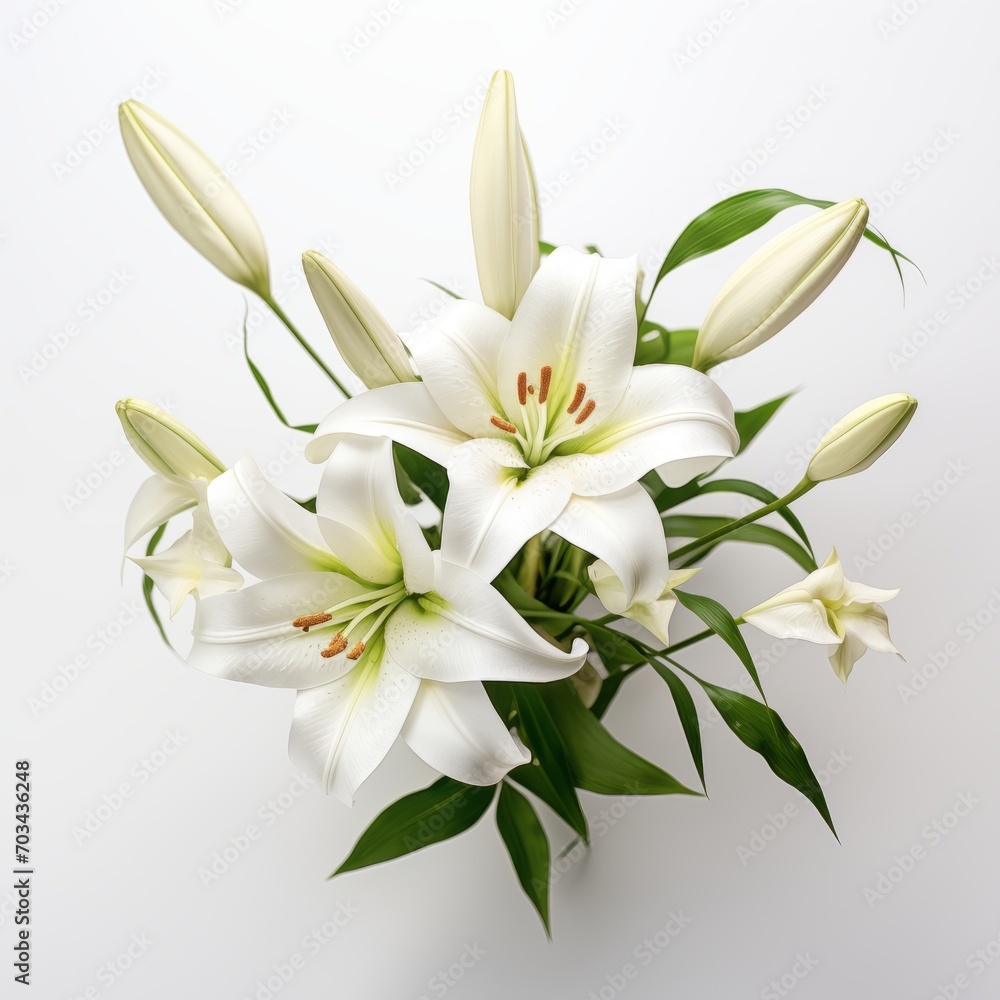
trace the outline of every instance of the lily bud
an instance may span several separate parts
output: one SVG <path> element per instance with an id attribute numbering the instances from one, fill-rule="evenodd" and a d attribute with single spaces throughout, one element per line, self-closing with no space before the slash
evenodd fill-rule
<path id="1" fill-rule="evenodd" d="M 493 76 L 482 110 L 474 149 L 471 178 L 471 208 L 472 232 L 481 292 L 486 305 L 511 318 L 540 263 L 538 212 L 533 178 L 518 120 L 512 74 L 498 70 Z"/>
<path id="2" fill-rule="evenodd" d="M 138 399 L 127 399 L 116 402 L 116 411 L 131 447 L 153 471 L 171 480 L 193 481 L 199 479 L 210 481 L 227 469 L 202 440 L 184 425 L 156 406 Z"/>
<path id="3" fill-rule="evenodd" d="M 401 340 L 384 317 L 351 279 L 323 255 L 311 250 L 302 255 L 302 263 L 311 292 L 337 349 L 350 369 L 370 388 L 416 380 Z"/>
<path id="4" fill-rule="evenodd" d="M 917 407 L 917 401 L 909 395 L 898 393 L 883 396 L 870 401 L 852 411 L 835 425 L 824 435 L 807 467 L 806 479 L 813 482 L 821 482 L 851 475 L 865 470 L 887 451 L 905 430 Z"/>
<path id="5" fill-rule="evenodd" d="M 127 152 L 139 178 L 153 201 L 176 231 L 225 275 L 266 299 L 270 294 L 268 259 L 263 237 L 255 219 L 224 171 L 205 155 L 200 148 L 163 116 L 133 99 L 119 105 L 119 124 Z"/>
<path id="6" fill-rule="evenodd" d="M 727 281 L 708 310 L 696 340 L 693 367 L 703 371 L 723 361 L 743 355 L 775 335 L 809 306 L 831 282 L 849 258 L 864 233 L 868 217 L 868 207 L 862 199 L 854 199 L 829 207 L 789 228 L 752 255 Z"/>

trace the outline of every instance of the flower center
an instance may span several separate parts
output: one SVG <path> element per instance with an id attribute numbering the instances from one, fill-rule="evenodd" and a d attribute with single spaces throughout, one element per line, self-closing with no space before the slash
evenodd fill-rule
<path id="1" fill-rule="evenodd" d="M 410 596 L 403 580 L 383 588 L 360 593 L 320 612 L 306 613 L 295 618 L 290 625 L 306 634 L 313 628 L 325 626 L 336 630 L 326 647 L 320 650 L 320 656 L 328 660 L 337 656 L 350 648 L 346 655 L 349 660 L 359 660 L 373 639 L 380 631 L 386 620 L 399 605 Z"/>
<path id="2" fill-rule="evenodd" d="M 553 368 L 545 364 L 540 370 L 537 389 L 535 383 L 529 383 L 526 370 L 517 375 L 517 396 L 520 410 L 518 423 L 508 418 L 509 414 L 490 416 L 490 423 L 505 433 L 513 435 L 530 467 L 544 463 L 558 445 L 580 433 L 578 429 L 596 410 L 596 401 L 587 398 L 586 383 L 576 382 L 571 396 L 567 399 L 565 408 L 550 406 Z M 575 416 L 575 420 L 567 421 L 566 416 Z"/>

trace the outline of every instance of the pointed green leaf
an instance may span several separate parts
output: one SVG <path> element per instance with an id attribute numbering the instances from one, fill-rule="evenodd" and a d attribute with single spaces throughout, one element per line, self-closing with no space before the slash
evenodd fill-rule
<path id="1" fill-rule="evenodd" d="M 776 502 L 779 498 L 764 487 L 748 481 L 735 479 L 722 479 L 701 483 L 698 487 L 698 495 L 720 492 L 735 493 L 750 497 L 765 505 Z M 788 524 L 801 540 L 811 555 L 813 554 L 812 547 L 804 528 L 799 520 L 788 507 L 783 507 L 774 512 Z"/>
<path id="2" fill-rule="evenodd" d="M 594 714 L 584 707 L 570 681 L 541 685 L 544 698 L 564 744 L 577 786 L 596 793 L 613 795 L 680 794 L 701 794 L 684 786 L 669 774 L 619 743 L 604 727 Z"/>
<path id="3" fill-rule="evenodd" d="M 723 605 L 705 596 L 674 590 L 674 594 L 682 605 L 696 615 L 734 651 L 746 669 L 765 702 L 766 700 L 753 659 L 733 617 Z"/>
<path id="4" fill-rule="evenodd" d="M 549 920 L 549 896 L 550 854 L 548 838 L 530 802 L 509 783 L 505 782 L 501 786 L 496 815 L 496 822 L 522 888 L 541 918 L 547 934 L 551 938 Z"/>
<path id="5" fill-rule="evenodd" d="M 667 684 L 680 720 L 703 790 L 707 791 L 704 772 L 703 754 L 699 720 L 693 697 L 682 680 L 664 663 L 656 659 L 650 659 L 651 664 L 655 670 Z"/>
<path id="6" fill-rule="evenodd" d="M 433 502 L 439 509 L 443 510 L 447 497 L 449 485 L 446 469 L 410 448 L 396 443 L 393 447 L 393 453 L 396 461 L 409 478 L 410 482 Z"/>
<path id="7" fill-rule="evenodd" d="M 174 649 L 168 638 L 163 624 L 153 600 L 154 580 L 144 572 L 142 583 L 143 599 L 162 640 L 169 649 Z M 168 521 L 158 527 L 151 537 L 147 545 L 146 552 L 147 557 L 154 555 L 158 545 L 166 529 Z"/>
<path id="8" fill-rule="evenodd" d="M 755 523 L 734 530 L 716 541 L 707 544 L 705 548 L 694 552 L 681 565 L 681 569 L 704 560 L 717 546 L 729 541 L 735 541 L 772 546 L 790 557 L 808 573 L 816 570 L 816 562 L 812 555 L 796 541 L 775 528 Z M 670 515 L 663 519 L 665 536 L 672 537 L 697 538 L 731 523 L 732 519 L 724 516 L 700 515 Z"/>
<path id="9" fill-rule="evenodd" d="M 458 835 L 473 826 L 486 811 L 496 792 L 496 786 L 473 786 L 444 777 L 427 787 L 399 799 L 378 815 L 363 833 L 347 858 L 329 877 L 393 859 Z"/>
<path id="10" fill-rule="evenodd" d="M 734 414 L 734 419 L 740 442 L 738 453 L 742 453 L 783 404 L 791 397 L 792 393 L 788 393 L 748 411 L 739 411 Z"/>
<path id="11" fill-rule="evenodd" d="M 589 843 L 589 832 L 574 784 L 574 776 L 558 729 L 536 684 L 514 684 L 513 689 L 518 715 L 525 741 L 533 752 L 554 793 L 555 803 L 549 803 L 561 818 Z M 534 770 L 530 763 L 526 768 Z M 516 769 L 523 772 L 524 768 Z"/>

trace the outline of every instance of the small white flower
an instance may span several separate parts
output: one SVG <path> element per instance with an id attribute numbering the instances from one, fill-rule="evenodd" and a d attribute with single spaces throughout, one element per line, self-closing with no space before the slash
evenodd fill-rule
<path id="1" fill-rule="evenodd" d="M 801 583 L 780 592 L 768 600 L 744 613 L 743 619 L 766 633 L 779 638 L 792 638 L 831 644 L 830 662 L 837 676 L 846 683 L 856 661 L 869 649 L 902 655 L 890 639 L 886 613 L 879 604 L 897 596 L 900 590 L 882 590 L 846 580 L 837 554 L 834 549 L 823 566 L 808 576 Z"/>
<path id="2" fill-rule="evenodd" d="M 488 582 L 430 550 L 419 526 L 399 498 L 389 440 L 347 436 L 323 472 L 315 516 L 276 489 L 249 457 L 212 482 L 208 503 L 223 540 L 242 567 L 262 581 L 239 592 L 207 598 L 198 604 L 189 663 L 216 676 L 263 685 L 299 689 L 289 745 L 290 757 L 326 788 L 348 803 L 399 735 L 432 767 L 461 781 L 489 785 L 529 758 L 494 710 L 481 681 L 545 682 L 570 676 L 584 664 L 588 646 L 578 639 L 566 654 L 534 631 Z"/>
<path id="3" fill-rule="evenodd" d="M 666 582 L 658 596 L 651 600 L 629 602 L 622 582 L 607 563 L 597 559 L 588 569 L 590 578 L 594 585 L 597 596 L 610 613 L 631 619 L 643 626 L 666 645 L 670 644 L 668 629 L 670 619 L 677 604 L 677 599 L 673 592 L 675 588 L 683 584 L 699 572 L 698 568 L 669 572 Z"/>

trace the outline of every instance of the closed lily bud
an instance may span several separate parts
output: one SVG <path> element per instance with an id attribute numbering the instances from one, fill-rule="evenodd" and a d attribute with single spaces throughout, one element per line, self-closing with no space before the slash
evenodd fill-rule
<path id="1" fill-rule="evenodd" d="M 708 310 L 697 337 L 693 366 L 704 371 L 721 362 L 743 355 L 772 337 L 807 308 L 831 282 L 849 258 L 864 233 L 868 217 L 868 207 L 862 199 L 853 199 L 830 207 L 792 226 L 752 255 L 727 281 Z"/>
<path id="2" fill-rule="evenodd" d="M 119 105 L 119 123 L 126 149 L 137 174 L 153 201 L 176 231 L 225 275 L 266 299 L 270 295 L 269 272 L 265 243 L 255 218 L 222 169 L 206 156 L 200 148 L 163 116 L 133 99 Z"/>
<path id="3" fill-rule="evenodd" d="M 512 74 L 498 70 L 493 76 L 482 110 L 474 149 L 471 178 L 471 208 L 472 232 L 480 287 L 485 304 L 508 318 L 512 317 L 540 263 L 538 212 L 533 178 L 518 120 Z"/>
<path id="4" fill-rule="evenodd" d="M 169 479 L 187 481 L 202 479 L 210 481 L 227 469 L 202 440 L 184 425 L 156 406 L 138 399 L 126 399 L 116 403 L 116 411 L 131 447 L 153 471 Z"/>
<path id="5" fill-rule="evenodd" d="M 883 396 L 870 401 L 852 411 L 835 425 L 824 435 L 807 467 L 806 480 L 820 482 L 852 475 L 867 469 L 888 450 L 904 431 L 917 407 L 917 401 L 909 395 L 898 393 Z"/>
<path id="6" fill-rule="evenodd" d="M 416 380 L 401 340 L 384 317 L 351 279 L 323 255 L 311 250 L 302 255 L 302 263 L 311 292 L 337 349 L 348 366 L 369 388 Z"/>

